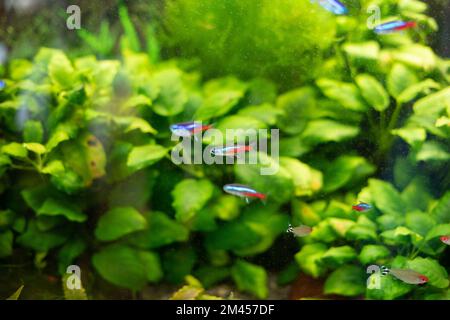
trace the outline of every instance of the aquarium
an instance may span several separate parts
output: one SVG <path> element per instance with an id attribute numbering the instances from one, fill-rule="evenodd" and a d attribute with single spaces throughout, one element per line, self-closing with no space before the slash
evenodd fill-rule
<path id="1" fill-rule="evenodd" d="M 335 300 L 449 300 L 450 244 L 450 21 L 448 0 L 174 0 L 98 1 L 2 0 L 0 10 L 0 299 L 39 300 L 217 300 Z"/>

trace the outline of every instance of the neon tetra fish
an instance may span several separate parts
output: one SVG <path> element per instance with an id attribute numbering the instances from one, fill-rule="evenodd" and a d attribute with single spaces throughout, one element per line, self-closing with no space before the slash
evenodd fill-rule
<path id="1" fill-rule="evenodd" d="M 344 4 L 337 0 L 318 0 L 319 5 L 320 5 L 327 10 L 337 15 L 341 15 L 349 13 L 348 12 L 348 11 Z M 313 2 L 314 2 L 314 0 L 310 1 Z"/>
<path id="2" fill-rule="evenodd" d="M 362 212 L 372 209 L 372 206 L 369 204 L 362 202 L 358 203 L 357 205 L 353 205 L 352 208 L 352 209 L 357 211 Z"/>
<path id="3" fill-rule="evenodd" d="M 289 226 L 287 230 L 287 232 L 291 232 L 294 236 L 299 237 L 304 237 L 308 235 L 312 232 L 313 228 L 305 225 L 300 225 L 296 227 L 292 227 L 289 223 Z"/>
<path id="4" fill-rule="evenodd" d="M 385 268 L 386 271 L 391 274 L 396 278 L 406 283 L 411 284 L 417 284 L 415 285 L 427 283 L 429 281 L 428 277 L 417 272 L 413 270 L 407 269 L 399 269 L 393 268 L 391 269 Z"/>
<path id="5" fill-rule="evenodd" d="M 4 89 L 6 86 L 6 85 L 5 81 L 1 80 L 0 81 L 0 90 Z"/>
<path id="6" fill-rule="evenodd" d="M 385 23 L 379 25 L 374 28 L 374 31 L 379 34 L 384 34 L 391 33 L 402 30 L 415 27 L 417 25 L 416 22 L 410 21 L 403 21 L 399 20 L 397 21 L 393 21 Z"/>
<path id="7" fill-rule="evenodd" d="M 193 121 L 191 122 L 187 122 L 174 124 L 170 126 L 170 129 L 175 135 L 183 137 L 189 137 L 196 134 L 197 133 L 205 131 L 211 128 L 213 126 L 211 125 L 204 125 L 200 122 L 197 122 Z"/>
<path id="8" fill-rule="evenodd" d="M 252 188 L 251 187 L 239 184 L 226 184 L 223 188 L 224 191 L 230 194 L 243 198 L 245 198 L 246 202 L 249 203 L 249 199 L 253 198 L 261 199 L 262 201 L 266 200 L 266 195 L 257 191 Z"/>
<path id="9" fill-rule="evenodd" d="M 441 236 L 440 239 L 444 244 L 449 245 L 450 245 L 450 236 Z"/>

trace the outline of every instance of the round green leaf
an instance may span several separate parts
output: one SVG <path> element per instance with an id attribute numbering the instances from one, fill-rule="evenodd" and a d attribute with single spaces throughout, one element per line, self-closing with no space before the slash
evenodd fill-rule
<path id="1" fill-rule="evenodd" d="M 262 267 L 246 262 L 242 260 L 238 260 L 231 269 L 231 275 L 239 290 L 248 292 L 253 294 L 257 297 L 261 299 L 267 298 L 268 294 L 267 277 L 266 271 Z"/>
<path id="2" fill-rule="evenodd" d="M 174 200 L 172 204 L 176 211 L 176 215 L 175 216 L 178 221 L 186 222 L 193 218 L 198 211 L 203 208 L 208 201 L 213 196 L 214 186 L 210 181 L 205 179 L 202 180 L 186 179 L 176 185 L 172 192 L 172 196 Z"/>
<path id="3" fill-rule="evenodd" d="M 380 112 L 386 109 L 389 105 L 389 96 L 384 88 L 378 80 L 371 76 L 367 74 L 361 74 L 356 76 L 355 80 L 360 90 L 362 95 L 367 102 L 376 110 Z"/>
<path id="4" fill-rule="evenodd" d="M 155 282 L 162 278 L 162 271 L 158 255 L 154 253 L 146 251 L 134 249 L 120 244 L 114 244 L 104 248 L 92 256 L 92 263 L 99 274 L 108 281 L 118 286 L 138 291 L 143 288 L 148 281 Z"/>
<path id="5" fill-rule="evenodd" d="M 138 211 L 131 207 L 118 207 L 110 210 L 100 217 L 95 231 L 95 235 L 99 240 L 106 241 L 110 241 L 115 240 L 127 234 L 147 228 L 147 222 L 143 216 Z"/>
<path id="6" fill-rule="evenodd" d="M 362 294 L 365 292 L 366 284 L 366 277 L 364 269 L 358 266 L 350 265 L 345 265 L 334 271 L 327 279 L 324 285 L 324 294 L 336 294 L 346 296 L 357 296 Z"/>

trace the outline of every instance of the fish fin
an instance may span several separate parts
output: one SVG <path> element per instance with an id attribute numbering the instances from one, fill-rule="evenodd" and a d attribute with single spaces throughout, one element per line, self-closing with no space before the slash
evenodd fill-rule
<path id="1" fill-rule="evenodd" d="M 250 201 L 248 197 L 245 197 L 245 200 L 248 205 L 250 202 Z"/>

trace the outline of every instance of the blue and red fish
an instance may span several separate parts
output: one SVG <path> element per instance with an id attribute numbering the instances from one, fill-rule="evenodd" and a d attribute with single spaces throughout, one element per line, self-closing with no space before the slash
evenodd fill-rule
<path id="1" fill-rule="evenodd" d="M 201 132 L 205 131 L 213 127 L 211 126 L 213 125 L 204 125 L 200 122 L 197 122 L 193 121 L 191 122 L 187 122 L 174 124 L 170 126 L 170 129 L 175 135 L 183 137 L 189 137 Z"/>
<path id="2" fill-rule="evenodd" d="M 344 4 L 337 0 L 318 0 L 319 5 L 320 5 L 327 10 L 337 15 L 341 15 L 346 14 L 348 13 L 348 9 L 346 8 Z M 311 2 L 314 2 L 314 0 L 311 0 Z"/>
<path id="3" fill-rule="evenodd" d="M 361 202 L 356 205 L 354 205 L 353 204 L 352 209 L 357 211 L 359 212 L 363 212 L 372 209 L 372 206 L 369 204 L 362 202 Z"/>
<path id="4" fill-rule="evenodd" d="M 249 203 L 249 199 L 259 199 L 263 201 L 266 200 L 266 195 L 257 191 L 251 187 L 239 184 L 226 184 L 223 188 L 223 190 L 227 193 L 243 198 L 245 198 L 246 202 Z"/>
<path id="5" fill-rule="evenodd" d="M 395 32 L 415 27 L 417 25 L 416 22 L 412 21 L 405 21 L 398 20 L 394 21 L 388 22 L 375 26 L 374 31 L 378 34 L 386 34 Z"/>
<path id="6" fill-rule="evenodd" d="M 238 156 L 244 153 L 254 150 L 254 148 L 252 144 L 248 145 L 242 144 L 237 144 L 237 145 L 222 147 L 215 147 L 211 149 L 211 154 L 217 156 Z"/>
<path id="7" fill-rule="evenodd" d="M 0 81 L 0 90 L 4 89 L 6 86 L 6 85 L 5 81 L 1 80 Z"/>

